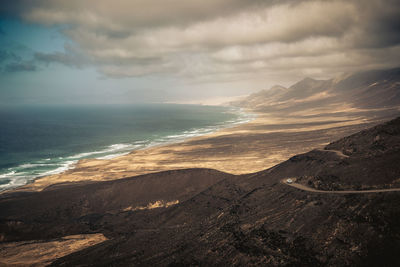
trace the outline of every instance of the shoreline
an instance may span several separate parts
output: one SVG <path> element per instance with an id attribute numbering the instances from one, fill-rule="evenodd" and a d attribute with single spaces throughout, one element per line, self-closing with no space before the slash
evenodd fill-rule
<path id="1" fill-rule="evenodd" d="M 66 161 L 57 168 L 53 170 L 46 171 L 44 175 L 40 175 L 29 179 L 23 184 L 1 190 L 0 189 L 0 194 L 16 191 L 25 191 L 38 180 L 52 176 L 58 176 L 70 171 L 72 171 L 78 166 L 81 161 L 85 162 L 88 161 L 104 161 L 116 159 L 136 152 L 137 151 L 142 151 L 164 146 L 175 145 L 189 141 L 196 138 L 199 138 L 216 133 L 222 130 L 231 128 L 248 123 L 255 119 L 257 115 L 249 109 L 230 106 L 223 106 L 227 108 L 226 113 L 231 113 L 237 116 L 234 120 L 229 120 L 218 125 L 202 127 L 184 131 L 182 133 L 174 135 L 169 135 L 152 140 L 145 140 L 137 141 L 131 144 L 112 144 L 101 150 L 80 153 L 72 156 L 65 157 Z M 79 155 L 84 154 L 95 156 L 97 154 L 105 154 L 112 146 L 123 145 L 133 147 L 129 150 L 123 151 L 109 151 L 113 153 L 96 157 L 91 157 L 78 159 Z M 35 165 L 35 163 L 28 163 L 27 165 Z M 15 170 L 9 173 L 15 174 Z M 63 181 L 59 183 L 64 183 L 69 181 Z M 149 142 L 148 145 L 144 143 Z M 3 174 L 7 175 L 8 173 Z"/>
<path id="2" fill-rule="evenodd" d="M 1 192 L 2 193 L 30 191 L 40 191 L 51 185 L 84 182 L 105 181 L 170 170 L 193 168 L 209 168 L 237 175 L 265 170 L 297 154 L 304 153 L 315 148 L 320 148 L 332 141 L 368 127 L 383 120 L 374 120 L 352 115 L 327 116 L 316 119 L 302 118 L 304 119 L 281 117 L 252 111 L 247 109 L 246 112 L 256 115 L 252 120 L 241 124 L 231 125 L 203 135 L 193 137 L 167 144 L 161 144 L 132 151 L 127 154 L 110 159 L 83 159 L 78 161 L 73 168 L 61 173 L 37 178 L 29 184 Z"/>

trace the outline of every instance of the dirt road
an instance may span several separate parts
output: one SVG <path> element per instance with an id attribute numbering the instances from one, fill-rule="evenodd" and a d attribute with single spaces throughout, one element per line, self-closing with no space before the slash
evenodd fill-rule
<path id="1" fill-rule="evenodd" d="M 312 188 L 308 187 L 304 185 L 296 183 L 287 183 L 286 179 L 285 179 L 281 181 L 282 183 L 295 188 L 305 191 L 316 193 L 336 194 L 357 194 L 374 193 L 389 192 L 400 191 L 400 188 L 381 189 L 363 190 L 352 190 L 332 191 L 319 190 Z"/>

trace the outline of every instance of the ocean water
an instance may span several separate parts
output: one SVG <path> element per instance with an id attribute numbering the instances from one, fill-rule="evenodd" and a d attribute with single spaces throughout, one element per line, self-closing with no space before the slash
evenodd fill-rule
<path id="1" fill-rule="evenodd" d="M 251 115 L 232 108 L 213 106 L 162 104 L 140 104 L 142 105 L 88 106 L 41 106 L 19 107 L 0 107 L 0 191 L 20 186 L 30 182 L 39 177 L 59 173 L 73 167 L 78 160 L 86 158 L 95 158 L 106 159 L 129 153 L 131 150 L 143 149 L 151 146 L 180 141 L 188 138 L 210 133 L 233 124 L 241 123 L 251 120 Z"/>

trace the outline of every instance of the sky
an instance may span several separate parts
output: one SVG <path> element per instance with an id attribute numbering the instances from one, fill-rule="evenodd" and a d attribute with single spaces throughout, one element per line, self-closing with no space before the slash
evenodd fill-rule
<path id="1" fill-rule="evenodd" d="M 247 0 L 85 0 L 3 0 L 0 9 L 0 105 L 41 104 L 106 104 L 151 102 L 210 103 L 252 93 L 278 84 L 288 86 L 305 77 L 320 79 L 329 79 L 341 74 L 371 69 L 398 67 L 400 58 L 400 0 L 313 0 Z"/>

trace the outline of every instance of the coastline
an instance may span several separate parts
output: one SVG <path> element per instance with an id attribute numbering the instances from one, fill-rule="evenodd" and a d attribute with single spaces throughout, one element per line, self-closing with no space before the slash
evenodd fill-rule
<path id="1" fill-rule="evenodd" d="M 244 112 L 257 115 L 250 121 L 235 125 L 229 125 L 214 132 L 170 143 L 157 144 L 146 148 L 132 151 L 127 154 L 108 159 L 83 159 L 77 162 L 74 167 L 61 173 L 37 178 L 29 184 L 12 189 L 3 191 L 2 193 L 29 191 L 40 191 L 49 186 L 57 184 L 103 181 L 125 178 L 144 174 L 177 169 L 196 168 L 209 168 L 237 175 L 257 172 L 271 167 L 297 154 L 306 152 L 315 148 L 320 148 L 332 141 L 352 133 L 368 127 L 382 120 L 373 121 L 357 116 L 334 116 L 315 118 L 311 119 L 306 117 L 302 119 L 273 116 L 265 113 L 258 113 L 248 109 Z"/>
<path id="2" fill-rule="evenodd" d="M 216 125 L 211 125 L 203 127 L 198 127 L 183 131 L 176 134 L 161 136 L 155 139 L 142 140 L 131 143 L 120 143 L 112 144 L 104 148 L 98 150 L 83 152 L 74 155 L 63 157 L 66 161 L 61 163 L 57 168 L 46 171 L 41 175 L 29 178 L 22 183 L 20 178 L 14 181 L 14 186 L 0 190 L 0 194 L 15 191 L 24 191 L 38 180 L 52 176 L 59 176 L 69 171 L 73 171 L 81 161 L 111 160 L 139 151 L 185 142 L 194 138 L 206 136 L 224 129 L 247 123 L 255 118 L 257 116 L 252 112 L 250 112 L 244 108 L 221 105 L 206 105 L 209 106 L 217 106 L 227 108 L 223 113 L 235 114 L 236 118 L 225 121 Z M 24 168 L 28 167 L 32 167 L 36 165 L 45 165 L 41 161 L 40 164 L 36 163 L 26 163 L 19 166 Z M 8 173 L 3 174 L 3 176 L 11 175 L 15 174 L 15 170 Z M 71 182 L 69 181 L 63 181 L 60 183 Z M 49 159 L 40 160 L 42 161 L 51 160 Z"/>

